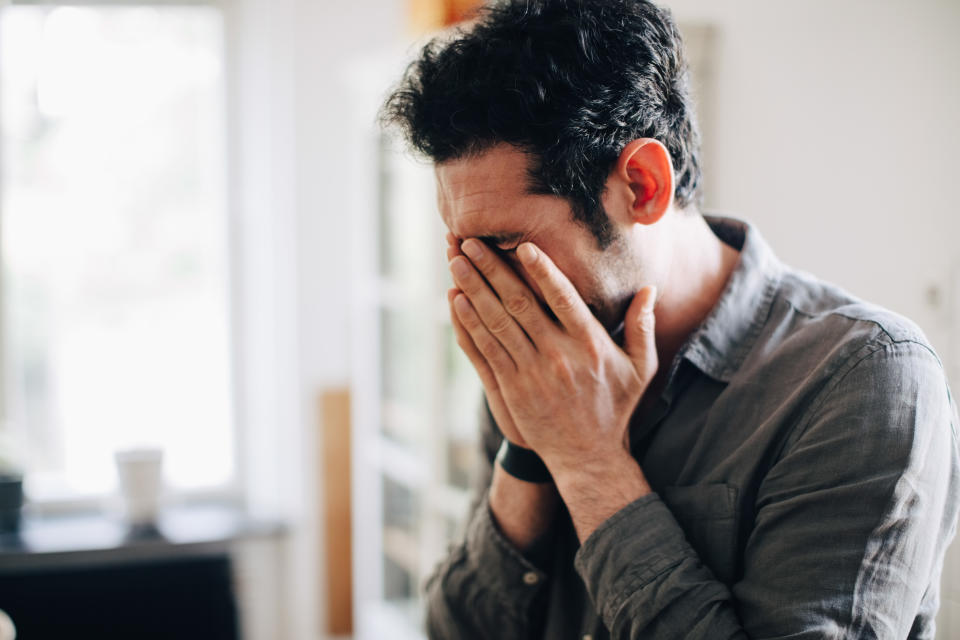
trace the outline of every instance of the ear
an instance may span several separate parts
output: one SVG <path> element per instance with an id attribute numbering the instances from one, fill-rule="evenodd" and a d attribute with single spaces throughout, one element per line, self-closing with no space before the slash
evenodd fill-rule
<path id="1" fill-rule="evenodd" d="M 620 155 L 606 185 L 609 194 L 617 199 L 622 213 L 631 222 L 649 225 L 658 222 L 673 204 L 674 175 L 669 152 L 661 142 L 652 138 L 635 139 L 626 145 Z"/>

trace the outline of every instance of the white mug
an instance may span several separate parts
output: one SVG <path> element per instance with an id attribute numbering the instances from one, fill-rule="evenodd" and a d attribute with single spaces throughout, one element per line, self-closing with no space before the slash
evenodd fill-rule
<path id="1" fill-rule="evenodd" d="M 162 449 L 145 448 L 124 450 L 115 452 L 115 458 L 119 482 L 120 494 L 125 519 L 130 526 L 138 526 L 156 524 L 158 515 L 163 484 L 162 469 L 163 453 Z"/>

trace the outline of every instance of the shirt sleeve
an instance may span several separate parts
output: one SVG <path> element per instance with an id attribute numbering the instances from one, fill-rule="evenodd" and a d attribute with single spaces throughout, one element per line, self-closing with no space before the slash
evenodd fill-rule
<path id="1" fill-rule="evenodd" d="M 481 458 L 475 483 L 475 495 L 465 533 L 460 543 L 451 547 L 447 556 L 436 568 L 426 583 L 427 631 L 431 640 L 487 640 L 491 638 L 506 640 L 525 640 L 531 636 L 532 624 L 540 617 L 547 574 L 513 546 L 499 531 L 490 511 L 488 495 L 496 452 L 503 437 L 485 404 L 481 413 Z"/>
<path id="2" fill-rule="evenodd" d="M 956 528 L 958 487 L 957 418 L 939 361 L 927 347 L 910 341 L 866 346 L 834 377 L 788 439 L 780 455 L 758 487 L 754 523 L 744 551 L 742 576 L 730 587 L 717 580 L 686 541 L 682 529 L 656 493 L 634 501 L 601 525 L 579 549 L 574 563 L 613 638 L 910 638 L 932 636 L 942 556 Z"/>

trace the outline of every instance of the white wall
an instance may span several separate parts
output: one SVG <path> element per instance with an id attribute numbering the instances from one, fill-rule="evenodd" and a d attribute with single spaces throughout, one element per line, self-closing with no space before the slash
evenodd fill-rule
<path id="1" fill-rule="evenodd" d="M 960 216 L 956 215 L 954 189 L 960 167 L 956 154 L 960 140 L 960 3 L 945 0 L 807 0 L 793 3 L 764 0 L 670 0 L 665 3 L 681 21 L 713 23 L 717 30 L 717 56 L 714 62 L 713 112 L 705 146 L 708 163 L 706 205 L 752 219 L 783 260 L 844 286 L 857 295 L 901 312 L 918 322 L 957 373 L 960 347 L 956 329 L 960 318 Z"/>
<path id="2" fill-rule="evenodd" d="M 716 28 L 717 46 L 712 89 L 713 112 L 706 123 L 706 205 L 753 220 L 783 260 L 841 285 L 861 297 L 896 310 L 918 322 L 948 365 L 955 395 L 960 391 L 960 224 L 956 199 L 960 168 L 960 3 L 948 0 L 806 0 L 802 2 L 759 0 L 667 0 L 680 22 L 709 22 Z M 960 545 L 954 544 L 945 566 L 938 638 L 960 637 Z"/>

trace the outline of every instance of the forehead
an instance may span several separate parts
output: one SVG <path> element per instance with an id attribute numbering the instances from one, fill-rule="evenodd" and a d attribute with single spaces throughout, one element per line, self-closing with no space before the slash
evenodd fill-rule
<path id="1" fill-rule="evenodd" d="M 439 210 L 446 226 L 458 237 L 503 235 L 522 231 L 521 227 L 527 220 L 520 210 L 530 204 L 530 200 L 539 198 L 527 193 L 527 175 L 528 159 L 524 153 L 507 145 L 499 145 L 479 155 L 447 161 L 437 165 L 435 169 Z"/>

